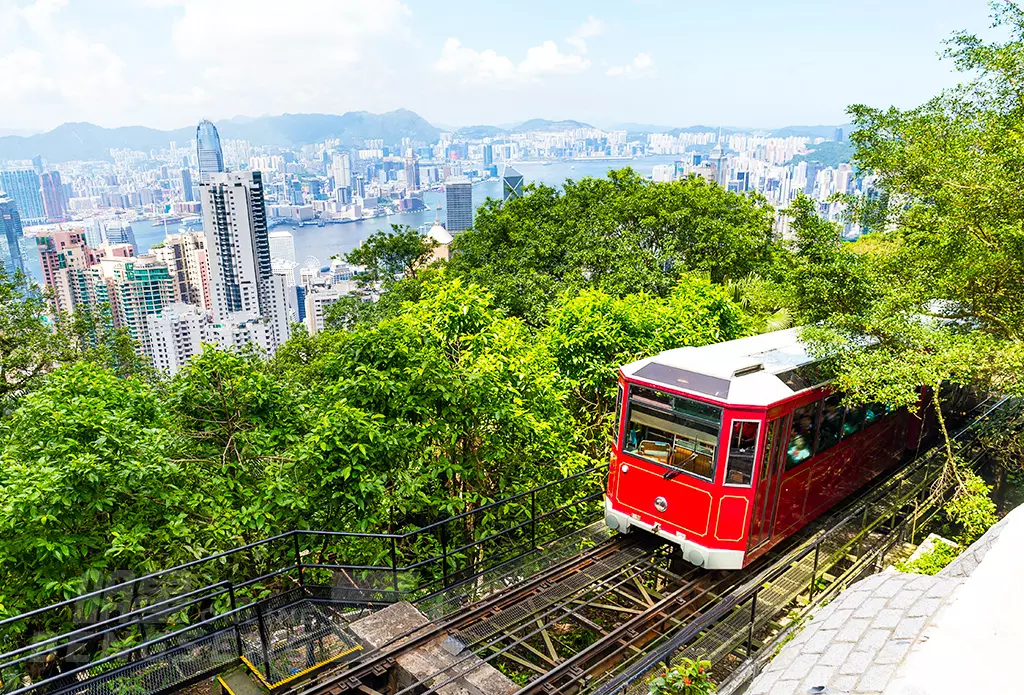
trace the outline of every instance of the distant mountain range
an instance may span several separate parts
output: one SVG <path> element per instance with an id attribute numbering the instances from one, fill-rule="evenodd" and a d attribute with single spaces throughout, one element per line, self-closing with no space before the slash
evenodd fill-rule
<path id="1" fill-rule="evenodd" d="M 371 139 L 381 139 L 387 144 L 397 144 L 404 138 L 431 143 L 436 141 L 442 131 L 411 110 L 401 109 L 381 114 L 360 111 L 341 114 L 288 114 L 255 117 L 239 116 L 216 123 L 222 139 L 244 139 L 255 145 L 293 148 L 331 138 L 340 139 L 345 146 L 354 146 Z M 88 123 L 66 123 L 48 132 L 28 136 L 10 135 L 0 137 L 0 160 L 26 160 L 38 155 L 51 162 L 109 159 L 111 148 L 125 148 L 144 151 L 167 147 L 172 140 L 185 147 L 195 136 L 195 125 L 168 131 L 136 126 L 105 128 Z M 455 138 L 476 139 L 502 137 L 506 134 L 594 127 L 576 120 L 552 120 L 536 118 L 514 125 L 477 125 L 460 128 L 454 132 Z M 748 128 L 722 127 L 724 133 L 757 133 L 780 137 L 794 136 L 832 138 L 836 126 L 789 126 L 773 130 Z M 636 123 L 620 123 L 612 127 L 638 137 L 651 133 L 672 134 L 717 131 L 720 127 L 699 125 L 680 128 Z M 851 125 L 842 125 L 845 135 L 851 131 Z"/>
<path id="2" fill-rule="evenodd" d="M 318 114 L 288 114 L 252 118 L 240 117 L 218 122 L 217 127 L 222 139 L 244 139 L 256 145 L 287 147 L 291 148 L 330 138 L 339 138 L 347 145 L 356 145 L 367 139 L 381 139 L 393 145 L 406 137 L 427 142 L 435 142 L 441 131 L 412 111 L 402 109 L 382 114 L 375 114 L 363 111 L 346 113 L 342 115 Z M 127 148 L 144 151 L 155 148 L 165 148 L 171 140 L 183 147 L 195 137 L 195 125 L 168 131 L 137 126 L 105 128 L 88 123 L 66 123 L 49 132 L 25 137 L 14 136 L 0 137 L 0 159 L 27 159 L 39 155 L 52 162 L 109 159 L 110 148 Z"/>

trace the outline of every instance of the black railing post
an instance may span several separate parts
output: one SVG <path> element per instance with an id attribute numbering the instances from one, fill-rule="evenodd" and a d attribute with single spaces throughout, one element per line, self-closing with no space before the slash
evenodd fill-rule
<path id="1" fill-rule="evenodd" d="M 390 538 L 391 544 L 390 550 L 393 582 L 393 588 L 396 600 L 398 599 L 399 584 L 398 579 L 397 554 L 397 540 L 395 536 L 391 534 Z"/>
<path id="2" fill-rule="evenodd" d="M 533 550 L 537 550 L 536 531 L 536 490 L 535 488 L 531 490 L 531 545 Z"/>
<path id="3" fill-rule="evenodd" d="M 760 586 L 754 593 L 751 602 L 751 610 L 750 623 L 748 627 L 748 632 L 746 654 L 748 658 L 751 656 L 753 633 L 756 615 L 757 600 L 760 589 Z"/>
<path id="4" fill-rule="evenodd" d="M 239 624 L 239 615 L 236 611 L 237 606 L 233 583 L 229 581 L 228 586 L 229 601 L 232 614 L 232 622 L 234 629 L 236 640 L 236 647 L 239 658 L 244 654 Z"/>
<path id="5" fill-rule="evenodd" d="M 815 547 L 809 595 L 809 599 L 813 600 L 816 588 L 816 579 L 819 561 L 820 541 Z"/>
<path id="6" fill-rule="evenodd" d="M 261 643 L 261 647 L 265 668 L 265 672 L 268 684 L 272 683 L 269 642 L 263 611 L 261 604 L 257 601 L 255 604 L 259 634 Z"/>
<path id="7" fill-rule="evenodd" d="M 443 585 L 446 589 L 448 586 L 448 568 L 447 564 L 448 560 L 447 545 L 447 520 L 441 523 L 440 531 L 441 537 Z"/>
<path id="8" fill-rule="evenodd" d="M 293 535 L 294 542 L 295 560 L 298 576 L 299 585 L 304 586 L 303 568 L 302 564 L 300 546 L 298 537 L 300 532 L 295 531 Z"/>

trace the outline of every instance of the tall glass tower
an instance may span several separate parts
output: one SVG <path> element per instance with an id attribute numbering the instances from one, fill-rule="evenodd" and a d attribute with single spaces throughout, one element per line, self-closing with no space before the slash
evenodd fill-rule
<path id="1" fill-rule="evenodd" d="M 17 207 L 11 198 L 0 192 L 0 261 L 7 273 L 12 274 L 19 271 L 24 272 L 23 259 L 19 243 L 23 233 L 22 225 Z"/>
<path id="2" fill-rule="evenodd" d="M 199 179 L 202 184 L 208 182 L 211 173 L 225 172 L 223 154 L 219 134 L 215 125 L 211 121 L 203 119 L 198 125 L 196 133 L 197 149 L 197 155 L 199 167 Z"/>

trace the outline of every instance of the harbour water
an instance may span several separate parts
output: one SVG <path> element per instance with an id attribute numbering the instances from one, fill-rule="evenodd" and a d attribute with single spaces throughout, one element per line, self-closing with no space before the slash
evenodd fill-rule
<path id="1" fill-rule="evenodd" d="M 277 225 L 272 231 L 286 230 L 293 234 L 297 261 L 302 266 L 312 265 L 314 257 L 321 265 L 328 264 L 333 256 L 342 255 L 358 247 L 363 240 L 378 230 L 389 229 L 391 224 L 407 225 L 417 228 L 433 223 L 436 214 L 443 224 L 445 220 L 445 195 L 438 191 L 428 191 L 423 194 L 424 203 L 430 210 L 319 227 L 315 224 L 307 224 L 301 227 L 290 225 Z M 577 179 L 587 176 L 603 177 L 611 170 L 630 166 L 643 176 L 650 177 L 653 165 L 673 163 L 679 156 L 663 156 L 629 160 L 585 160 L 519 163 L 513 165 L 523 175 L 526 183 L 538 183 L 559 187 L 568 179 Z M 164 239 L 165 235 L 179 232 L 180 224 L 153 227 L 149 221 L 140 221 L 132 224 L 140 254 L 145 253 L 150 247 Z M 502 194 L 500 178 L 474 184 L 473 195 L 474 206 L 479 207 L 489 198 L 500 198 Z M 42 282 L 38 256 L 33 240 L 25 238 L 23 246 L 27 272 Z"/>

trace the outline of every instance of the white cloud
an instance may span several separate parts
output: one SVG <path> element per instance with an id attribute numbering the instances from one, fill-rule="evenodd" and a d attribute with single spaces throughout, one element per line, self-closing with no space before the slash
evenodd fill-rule
<path id="1" fill-rule="evenodd" d="M 581 54 L 586 54 L 587 50 L 586 39 L 594 37 L 603 33 L 605 29 L 605 24 L 599 19 L 589 15 L 587 20 L 571 34 L 565 41 L 571 45 Z"/>
<path id="2" fill-rule="evenodd" d="M 654 64 L 652 56 L 648 53 L 641 52 L 636 55 L 631 62 L 623 66 L 614 66 L 609 68 L 606 72 L 607 76 L 620 77 L 639 77 L 647 75 L 653 70 Z"/>
<path id="3" fill-rule="evenodd" d="M 516 65 L 509 57 L 498 54 L 490 49 L 479 51 L 462 45 L 457 38 L 449 38 L 443 46 L 440 58 L 433 65 L 439 72 L 460 75 L 465 81 L 473 83 L 498 83 L 505 84 L 536 80 L 547 75 L 560 74 L 575 74 L 588 70 L 591 64 L 583 55 L 562 53 L 554 41 L 548 40 L 539 45 L 529 48 L 525 58 Z"/>

